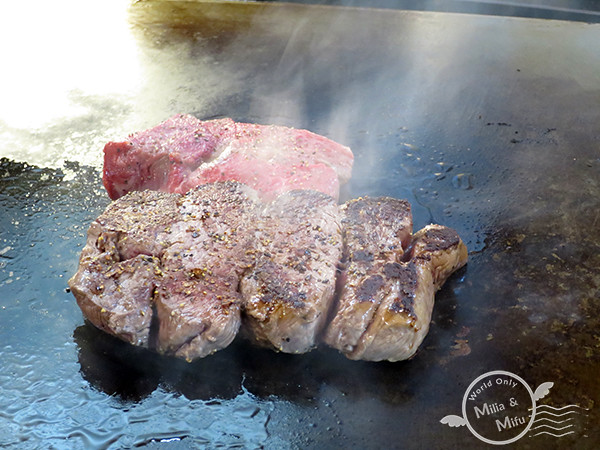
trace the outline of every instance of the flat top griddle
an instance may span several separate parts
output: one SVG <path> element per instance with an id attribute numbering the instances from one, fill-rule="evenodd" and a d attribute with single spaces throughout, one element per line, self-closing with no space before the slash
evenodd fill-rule
<path id="1" fill-rule="evenodd" d="M 479 448 L 484 444 L 464 426 L 452 428 L 439 422 L 445 415 L 460 415 L 464 394 L 473 380 L 490 371 L 503 370 L 519 376 L 533 388 L 545 382 L 555 383 L 538 405 L 578 407 L 566 436 L 530 433 L 513 444 L 519 448 L 597 448 L 600 443 L 600 302 L 600 26 L 580 23 L 453 14 L 275 4 L 144 1 L 131 5 L 111 40 L 109 23 L 100 31 L 93 14 L 77 14 L 77 41 L 56 49 L 30 29 L 37 45 L 26 45 L 28 58 L 41 62 L 36 76 L 11 76 L 9 93 L 49 94 L 22 97 L 23 104 L 31 106 L 31 116 L 18 116 L 14 102 L 0 102 L 0 433 L 0 446 L 19 448 L 162 447 L 327 448 Z M 180 111 L 204 118 L 223 117 L 311 129 L 351 147 L 356 157 L 354 177 L 343 193 L 343 200 L 363 195 L 391 195 L 412 202 L 416 229 L 434 221 L 457 229 L 471 251 L 468 266 L 455 274 L 437 295 L 431 330 L 417 355 L 410 361 L 395 363 L 354 362 L 325 347 L 304 355 L 279 354 L 239 341 L 213 356 L 191 363 L 162 357 L 115 340 L 85 322 L 65 282 L 75 272 L 88 225 L 109 202 L 100 182 L 102 144 L 155 124 Z M 99 73 L 97 80 L 78 76 L 77 63 L 93 60 L 84 50 L 95 51 L 98 64 L 82 74 Z M 53 55 L 66 67 L 44 67 Z M 19 52 L 13 52 L 8 66 L 16 70 Z M 65 93 L 66 104 L 47 105 Z"/>

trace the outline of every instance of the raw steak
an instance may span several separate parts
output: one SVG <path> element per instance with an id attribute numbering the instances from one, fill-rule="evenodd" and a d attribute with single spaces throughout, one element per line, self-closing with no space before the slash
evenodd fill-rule
<path id="1" fill-rule="evenodd" d="M 314 189 L 338 199 L 339 186 L 350 179 L 353 161 L 353 155 L 349 148 L 311 132 L 281 126 L 238 123 L 230 119 L 201 121 L 190 115 L 176 115 L 153 128 L 130 135 L 126 141 L 106 143 L 104 150 L 104 167 L 103 182 L 111 199 L 117 199 L 129 191 L 149 189 L 178 193 L 185 193 L 195 186 L 212 182 L 230 180 L 239 181 L 257 190 L 262 197 L 272 199 L 279 193 L 295 189 Z"/>

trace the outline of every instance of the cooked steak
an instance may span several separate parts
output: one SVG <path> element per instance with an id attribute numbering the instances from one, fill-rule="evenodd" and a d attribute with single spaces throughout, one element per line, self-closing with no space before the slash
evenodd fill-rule
<path id="1" fill-rule="evenodd" d="M 224 182 L 198 187 L 184 196 L 151 191 L 133 192 L 113 203 L 90 227 L 86 246 L 82 252 L 79 269 L 69 284 L 83 313 L 95 326 L 131 343 L 189 359 L 204 356 L 228 345 L 236 335 L 240 324 L 240 296 L 238 292 L 239 279 L 251 260 L 247 247 L 252 238 L 246 231 L 247 223 L 254 223 L 255 192 L 239 183 Z"/>
<path id="2" fill-rule="evenodd" d="M 164 241 L 164 231 L 178 213 L 177 196 L 153 191 L 133 193 L 122 201 L 112 203 L 101 216 L 92 223 L 88 231 L 87 241 L 81 255 L 79 269 L 68 284 L 85 316 L 97 327 L 135 345 L 148 347 L 155 287 L 161 283 L 161 264 L 157 257 L 168 244 Z"/>
<path id="3" fill-rule="evenodd" d="M 325 342 L 347 354 L 351 354 L 374 316 L 384 296 L 384 266 L 401 260 L 404 252 L 410 241 L 412 230 L 412 217 L 408 201 L 389 198 L 360 198 L 349 201 L 341 207 L 344 236 L 344 269 L 340 286 L 340 296 L 335 314 L 327 329 Z"/>
<path id="4" fill-rule="evenodd" d="M 91 225 L 77 272 L 68 283 L 82 311 L 93 325 L 130 343 L 191 360 L 212 353 L 228 345 L 237 334 L 241 323 L 254 341 L 287 353 L 303 353 L 317 346 L 320 338 L 352 359 L 397 361 L 412 356 L 428 331 L 435 292 L 452 272 L 466 263 L 466 248 L 454 230 L 432 224 L 411 237 L 412 219 L 408 202 L 389 198 L 358 198 L 339 207 L 332 197 L 314 190 L 291 190 L 268 202 L 259 201 L 257 192 L 242 183 L 229 181 L 199 185 L 184 195 L 154 191 L 132 192 L 113 202 Z"/>
<path id="5" fill-rule="evenodd" d="M 315 189 L 337 198 L 339 193 L 339 185 L 349 180 L 353 162 L 353 155 L 349 148 L 308 131 L 278 126 L 269 126 L 235 122 L 230 119 L 201 121 L 190 115 L 176 115 L 153 128 L 130 135 L 126 141 L 107 143 L 104 149 L 104 170 L 103 181 L 110 197 L 115 199 L 133 190 L 151 189 L 169 192 L 184 193 L 197 185 L 226 180 L 239 181 L 257 190 L 262 197 L 271 199 L 279 193 L 295 189 Z"/>
<path id="6" fill-rule="evenodd" d="M 450 274 L 465 264 L 467 259 L 467 249 L 454 230 L 438 225 L 429 225 L 415 234 L 409 251 L 404 258 L 372 265 L 357 282 L 358 287 L 340 298 L 338 309 L 327 331 L 326 342 L 341 351 L 349 358 L 376 361 L 386 360 L 395 361 L 411 358 L 416 351 L 428 332 L 434 301 L 434 295 Z M 368 320 L 358 316 L 368 309 Z"/>
<path id="7" fill-rule="evenodd" d="M 410 252 L 411 258 L 417 265 L 427 268 L 431 271 L 435 290 L 439 290 L 451 274 L 459 268 L 465 265 L 468 257 L 467 249 L 455 230 L 439 225 L 432 224 L 425 227 L 413 235 Z"/>
<path id="8" fill-rule="evenodd" d="M 317 338 L 324 326 L 334 298 L 336 273 L 342 252 L 342 240 L 338 207 L 333 198 L 315 191 L 297 190 L 281 195 L 274 201 L 266 206 L 259 223 L 255 247 L 256 255 L 255 267 L 242 278 L 241 289 L 245 304 L 245 324 L 257 342 L 287 353 L 304 353 L 317 345 Z"/>
<path id="9" fill-rule="evenodd" d="M 253 242 L 252 233 L 248 233 L 248 226 L 256 222 L 254 196 L 254 191 L 238 183 L 228 182 L 210 184 L 197 187 L 181 198 L 179 219 L 171 225 L 168 231 L 171 244 L 161 256 L 163 279 L 156 290 L 155 305 L 159 326 L 157 348 L 160 353 L 172 354 L 189 359 L 205 356 L 229 345 L 236 335 L 240 325 L 240 313 L 241 299 L 238 286 L 243 272 L 251 263 L 252 254 L 248 250 Z"/>

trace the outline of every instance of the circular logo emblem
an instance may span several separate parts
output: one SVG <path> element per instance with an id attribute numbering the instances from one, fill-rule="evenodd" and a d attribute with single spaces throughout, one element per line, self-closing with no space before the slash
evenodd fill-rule
<path id="1" fill-rule="evenodd" d="M 533 392 L 529 385 L 520 377 L 510 372 L 498 370 L 486 373 L 474 380 L 466 390 L 462 404 L 462 414 L 468 428 L 476 437 L 486 443 L 498 445 L 508 444 L 516 441 L 525 435 L 531 427 L 535 418 L 536 406 L 536 400 Z"/>

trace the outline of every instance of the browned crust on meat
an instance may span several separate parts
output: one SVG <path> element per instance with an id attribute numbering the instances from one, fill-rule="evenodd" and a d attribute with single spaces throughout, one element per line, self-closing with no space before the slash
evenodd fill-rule
<path id="1" fill-rule="evenodd" d="M 69 284 L 85 316 L 96 326 L 128 342 L 189 359 L 205 356 L 229 344 L 239 329 L 241 300 L 237 289 L 240 276 L 251 262 L 252 254 L 246 251 L 251 238 L 237 230 L 240 221 L 246 226 L 245 214 L 252 214 L 254 192 L 234 181 L 200 186 L 184 196 L 153 191 L 133 192 L 112 203 L 90 227 L 86 246 L 82 252 L 79 269 Z"/>
<path id="2" fill-rule="evenodd" d="M 356 290 L 356 297 L 358 301 L 363 302 L 373 302 L 376 294 L 384 285 L 384 281 L 382 275 L 373 275 L 363 280 L 360 284 Z"/>
<path id="3" fill-rule="evenodd" d="M 347 202 L 341 207 L 344 238 L 344 252 L 342 277 L 345 281 L 339 292 L 339 299 L 331 320 L 324 335 L 324 339 L 327 344 L 349 355 L 354 351 L 375 315 L 388 290 L 389 278 L 402 276 L 394 264 L 401 260 L 412 233 L 412 217 L 408 201 L 384 197 L 361 197 Z M 412 314 L 410 293 L 398 300 L 394 308 L 408 316 Z"/>
<path id="4" fill-rule="evenodd" d="M 134 192 L 114 203 L 89 227 L 88 240 L 80 258 L 80 268 L 68 284 L 85 316 L 97 327 L 128 342 L 188 359 L 203 357 L 231 343 L 238 331 L 242 310 L 250 332 L 257 342 L 285 352 L 300 353 L 314 348 L 323 332 L 325 341 L 352 359 L 395 361 L 413 356 L 428 331 L 435 292 L 455 270 L 467 263 L 467 249 L 454 229 L 432 224 L 412 235 L 412 218 L 408 201 L 389 198 L 358 198 L 339 207 L 331 197 L 315 191 L 290 191 L 269 204 L 256 204 L 256 192 L 234 181 L 199 186 L 185 195 L 149 191 Z M 335 306 L 336 284 L 339 297 Z"/>
<path id="5" fill-rule="evenodd" d="M 455 230 L 447 227 L 439 226 L 430 226 L 423 229 L 421 233 L 417 237 L 422 240 L 424 252 L 433 252 L 447 250 L 458 245 L 460 241 L 460 238 Z"/>
<path id="6" fill-rule="evenodd" d="M 265 207 L 257 230 L 255 248 L 255 266 L 248 271 L 241 280 L 240 288 L 244 301 L 244 322 L 248 332 L 257 343 L 288 353 L 302 353 L 310 350 L 316 346 L 318 337 L 325 324 L 334 296 L 337 267 L 342 253 L 342 237 L 340 228 L 338 207 L 334 199 L 318 191 L 291 191 L 282 195 Z"/>
<path id="7" fill-rule="evenodd" d="M 434 285 L 436 290 L 440 289 L 448 277 L 457 270 L 466 264 L 468 259 L 468 252 L 466 247 L 455 230 L 441 225 L 432 224 L 425 227 L 414 234 L 410 251 L 411 259 L 427 267 L 432 273 Z"/>
<path id="8" fill-rule="evenodd" d="M 395 253 L 401 252 L 408 244 L 412 230 L 412 217 L 410 203 L 405 200 L 388 197 L 370 197 L 366 196 L 350 200 L 341 206 L 343 214 L 342 222 L 346 241 L 353 241 L 347 252 L 347 259 L 357 261 L 371 261 L 380 254 L 388 252 Z M 366 230 L 380 228 L 385 235 L 380 236 L 380 245 L 369 239 L 364 230 Z"/>
<path id="9" fill-rule="evenodd" d="M 346 215 L 342 222 L 356 223 L 367 222 L 374 227 L 382 221 L 389 223 L 399 221 L 410 216 L 410 205 L 408 201 L 389 197 L 370 197 L 366 196 L 350 200 L 345 203 Z"/>
<path id="10" fill-rule="evenodd" d="M 412 264 L 395 263 L 387 263 L 383 269 L 385 275 L 389 279 L 400 286 L 398 298 L 390 305 L 390 311 L 398 313 L 403 313 L 414 318 L 416 314 L 414 307 L 417 281 L 417 274 L 415 266 Z"/>
<path id="11" fill-rule="evenodd" d="M 411 236 L 405 229 L 398 228 L 398 224 L 412 224 L 409 210 L 396 213 L 398 220 L 382 220 L 390 217 L 387 212 L 390 205 L 408 205 L 403 202 L 389 202 L 385 199 L 366 199 L 354 199 L 342 207 L 346 214 L 343 220 L 345 239 L 345 259 L 344 284 L 341 288 L 339 303 L 325 333 L 325 342 L 344 353 L 348 358 L 377 361 L 384 360 L 395 361 L 410 358 L 417 350 L 427 333 L 432 312 L 435 292 L 453 272 L 465 264 L 467 257 L 466 248 L 454 230 L 438 225 L 429 225 Z"/>

